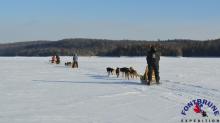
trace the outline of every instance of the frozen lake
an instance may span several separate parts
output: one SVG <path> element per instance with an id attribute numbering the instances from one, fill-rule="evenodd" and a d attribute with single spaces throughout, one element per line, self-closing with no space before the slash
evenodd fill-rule
<path id="1" fill-rule="evenodd" d="M 191 100 L 200 98 L 210 100 L 220 109 L 220 58 L 184 58 L 162 57 L 160 63 L 160 75 L 162 84 L 149 86 L 141 85 L 139 79 L 133 79 L 127 80 L 122 77 L 117 78 L 115 75 L 108 77 L 106 71 L 106 67 L 132 67 L 136 69 L 138 73 L 143 74 L 146 66 L 146 62 L 145 57 L 122 57 L 118 58 L 94 57 L 79 57 L 79 69 L 74 69 L 64 66 L 64 62 L 71 61 L 73 57 L 61 57 L 61 64 L 57 65 L 49 63 L 50 57 L 0 57 L 0 107 L 0 122 L 5 123 L 91 123 L 147 123 L 145 122 L 154 123 L 164 122 L 169 123 L 178 123 L 182 117 L 181 112 L 184 106 Z M 212 115 L 212 111 L 207 110 L 208 114 Z"/>

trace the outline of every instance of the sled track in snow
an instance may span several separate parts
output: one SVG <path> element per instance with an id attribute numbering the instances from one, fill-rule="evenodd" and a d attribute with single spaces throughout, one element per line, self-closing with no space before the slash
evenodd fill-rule
<path id="1" fill-rule="evenodd" d="M 208 88 L 206 88 L 202 86 L 200 86 L 189 84 L 178 82 L 174 82 L 167 80 L 163 82 L 166 82 L 166 84 L 165 88 L 171 90 L 175 92 L 178 92 L 183 94 L 185 94 L 183 93 L 188 94 L 196 96 L 211 98 L 220 99 L 220 91 L 216 89 Z M 173 84 L 170 84 L 171 83 Z"/>
<path id="2" fill-rule="evenodd" d="M 161 83 L 160 85 L 142 86 L 134 85 L 135 86 L 131 87 L 132 85 L 126 85 L 126 88 L 131 88 L 135 90 L 146 94 L 161 93 L 161 98 L 172 101 L 178 101 L 179 99 L 180 103 L 185 103 L 185 101 L 180 101 L 184 97 L 185 100 L 189 99 L 202 98 L 210 99 L 215 101 L 218 102 L 220 101 L 220 90 L 215 89 L 211 88 L 207 88 L 202 86 L 189 84 L 178 82 L 167 80 L 161 80 L 162 85 Z"/>

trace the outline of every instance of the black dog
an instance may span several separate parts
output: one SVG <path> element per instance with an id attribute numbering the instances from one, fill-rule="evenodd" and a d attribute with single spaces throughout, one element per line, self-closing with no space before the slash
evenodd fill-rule
<path id="1" fill-rule="evenodd" d="M 118 79 L 120 72 L 120 68 L 117 67 L 116 70 L 116 74 Z"/>
<path id="2" fill-rule="evenodd" d="M 123 76 L 128 79 L 129 79 L 130 69 L 126 67 L 122 67 L 124 68 L 120 68 L 120 72 L 122 72 L 122 76 Z"/>
<path id="3" fill-rule="evenodd" d="M 71 62 L 67 62 L 66 61 L 65 66 L 71 66 L 73 64 Z"/>
<path id="4" fill-rule="evenodd" d="M 106 68 L 108 75 L 109 77 L 111 73 L 112 76 L 113 75 L 114 69 L 110 67 L 108 67 Z"/>

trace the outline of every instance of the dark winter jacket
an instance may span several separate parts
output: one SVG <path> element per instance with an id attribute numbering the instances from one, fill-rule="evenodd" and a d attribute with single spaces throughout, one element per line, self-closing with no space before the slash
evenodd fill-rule
<path id="1" fill-rule="evenodd" d="M 160 54 L 157 50 L 153 49 L 151 49 L 148 53 L 146 60 L 147 60 L 147 64 L 150 65 L 154 65 L 152 64 L 158 65 L 159 63 L 160 58 Z"/>
<path id="2" fill-rule="evenodd" d="M 74 62 L 78 62 L 78 58 L 77 54 L 74 54 L 73 56 L 73 60 Z"/>

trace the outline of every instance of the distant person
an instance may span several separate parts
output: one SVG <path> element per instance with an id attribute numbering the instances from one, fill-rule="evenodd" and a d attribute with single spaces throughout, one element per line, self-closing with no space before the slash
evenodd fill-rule
<path id="1" fill-rule="evenodd" d="M 60 64 L 60 59 L 59 55 L 56 55 L 56 64 Z"/>
<path id="2" fill-rule="evenodd" d="M 148 68 L 148 80 L 147 85 L 151 85 L 150 84 L 152 81 L 152 75 L 153 69 L 155 74 L 156 83 L 159 84 L 160 77 L 159 74 L 159 68 L 160 54 L 154 46 L 153 45 L 150 49 L 150 51 L 148 52 L 146 60 L 147 60 Z"/>
<path id="3" fill-rule="evenodd" d="M 78 57 L 76 53 L 73 55 L 73 61 L 72 68 L 78 68 Z"/>
<path id="4" fill-rule="evenodd" d="M 51 63 L 54 63 L 56 61 L 56 57 L 57 56 L 53 55 L 51 61 Z"/>

